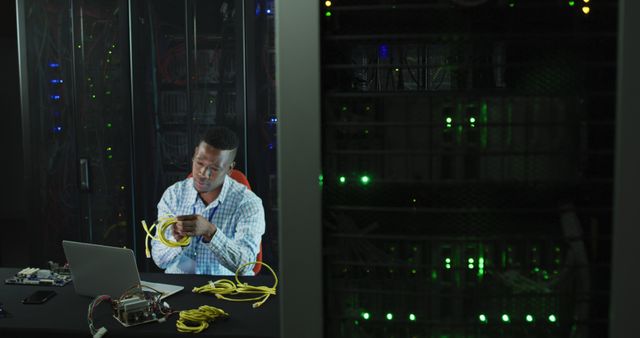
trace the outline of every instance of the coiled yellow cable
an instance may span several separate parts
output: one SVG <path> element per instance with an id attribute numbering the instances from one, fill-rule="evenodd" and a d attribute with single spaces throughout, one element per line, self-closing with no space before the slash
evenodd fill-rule
<path id="1" fill-rule="evenodd" d="M 168 215 L 161 217 L 153 223 L 149 228 L 144 220 L 141 221 L 143 227 L 146 233 L 145 244 L 145 249 L 146 257 L 149 258 L 151 257 L 149 246 L 149 241 L 155 239 L 159 240 L 160 242 L 169 247 L 180 247 L 189 245 L 191 238 L 187 236 L 178 241 L 172 241 L 168 240 L 165 236 L 166 229 L 176 223 L 177 223 L 177 218 L 172 215 Z M 157 226 L 157 238 L 152 234 L 152 230 Z"/>
<path id="2" fill-rule="evenodd" d="M 260 306 L 272 295 L 276 295 L 276 287 L 278 283 L 278 279 L 276 274 L 274 271 L 268 264 L 260 262 L 250 262 L 242 265 L 236 270 L 235 277 L 236 283 L 227 279 L 221 279 L 214 281 L 209 281 L 209 283 L 200 287 L 194 287 L 192 291 L 196 293 L 210 293 L 215 295 L 218 299 L 222 299 L 230 301 L 259 301 L 252 304 L 253 308 L 256 308 Z M 246 283 L 240 283 L 238 276 L 240 271 L 245 267 L 252 264 L 261 264 L 267 267 L 271 272 L 275 280 L 274 285 L 270 287 L 266 286 L 252 286 Z M 261 296 L 246 298 L 230 298 L 226 296 L 230 296 L 241 295 L 239 294 L 258 294 Z"/>
<path id="3" fill-rule="evenodd" d="M 196 309 L 180 311 L 179 318 L 176 323 L 177 330 L 180 332 L 184 332 L 199 333 L 208 327 L 210 322 L 219 317 L 227 317 L 230 315 L 223 310 L 212 306 L 204 305 Z M 188 325 L 194 323 L 198 325 Z"/>

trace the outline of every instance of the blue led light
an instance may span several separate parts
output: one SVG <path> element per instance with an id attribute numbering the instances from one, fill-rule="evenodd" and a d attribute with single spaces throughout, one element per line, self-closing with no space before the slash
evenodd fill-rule
<path id="1" fill-rule="evenodd" d="M 56 133 L 60 133 L 62 131 L 62 127 L 60 126 L 55 126 L 53 129 L 54 132 Z"/>
<path id="2" fill-rule="evenodd" d="M 378 49 L 380 59 L 387 59 L 389 56 L 389 49 L 388 45 L 384 44 L 381 44 Z"/>
<path id="3" fill-rule="evenodd" d="M 274 148 L 274 147 L 273 143 L 269 143 L 268 145 L 268 149 L 273 150 Z"/>
<path id="4" fill-rule="evenodd" d="M 266 9 L 266 13 L 269 14 L 273 13 L 272 12 L 271 9 Z"/>
<path id="5" fill-rule="evenodd" d="M 275 117 L 272 117 L 270 120 L 271 123 L 275 123 L 279 120 Z"/>
<path id="6" fill-rule="evenodd" d="M 61 96 L 60 98 L 60 95 L 52 95 L 49 97 L 53 100 L 60 100 Z"/>
<path id="7" fill-rule="evenodd" d="M 59 84 L 63 83 L 63 80 L 61 79 L 53 79 L 49 81 L 53 84 Z"/>
<path id="8" fill-rule="evenodd" d="M 60 65 L 57 63 L 49 63 L 49 67 L 52 68 L 59 68 Z"/>

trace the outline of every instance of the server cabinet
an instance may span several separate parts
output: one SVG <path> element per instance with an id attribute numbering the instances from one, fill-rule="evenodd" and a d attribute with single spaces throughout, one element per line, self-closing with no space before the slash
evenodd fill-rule
<path id="1" fill-rule="evenodd" d="M 35 245 L 31 246 L 32 262 L 42 264 L 48 260 L 62 262 L 61 239 L 72 239 L 132 247 L 134 243 L 131 230 L 131 146 L 128 38 L 126 2 L 80 1 L 18 1 L 19 48 L 22 90 L 23 142 L 25 165 L 25 182 L 28 193 L 28 222 Z"/>
<path id="2" fill-rule="evenodd" d="M 613 1 L 411 1 L 341 1 L 321 2 L 322 41 L 323 215 L 325 326 L 328 336 L 359 337 L 505 337 L 528 336 L 565 337 L 598 337 L 606 335 L 611 222 L 617 2 Z"/>

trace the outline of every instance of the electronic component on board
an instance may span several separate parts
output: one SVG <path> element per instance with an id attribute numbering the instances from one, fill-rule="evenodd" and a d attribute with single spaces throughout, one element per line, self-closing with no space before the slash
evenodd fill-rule
<path id="1" fill-rule="evenodd" d="M 28 267 L 21 270 L 12 277 L 5 279 L 5 284 L 32 285 L 62 286 L 67 284 L 73 279 L 69 274 L 64 274 L 64 270 L 61 270 L 56 264 L 57 270 L 53 271 L 49 269 L 43 269 Z"/>

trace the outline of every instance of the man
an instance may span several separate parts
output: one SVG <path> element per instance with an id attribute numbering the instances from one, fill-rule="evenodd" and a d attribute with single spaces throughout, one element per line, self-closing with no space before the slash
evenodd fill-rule
<path id="1" fill-rule="evenodd" d="M 243 185 L 228 176 L 235 164 L 234 160 L 238 144 L 238 138 L 234 132 L 224 127 L 214 127 L 204 134 L 195 150 L 192 161 L 192 176 L 167 188 L 158 204 L 158 216 L 177 215 L 178 222 L 167 228 L 165 236 L 169 241 L 178 241 L 187 236 L 191 237 L 190 245 L 183 247 L 169 247 L 157 240 L 152 240 L 152 256 L 155 263 L 167 273 L 190 273 L 216 275 L 233 275 L 241 264 L 255 261 L 265 227 L 265 217 L 261 199 Z M 247 265 L 241 273 L 247 275 L 253 275 L 252 265 Z"/>

